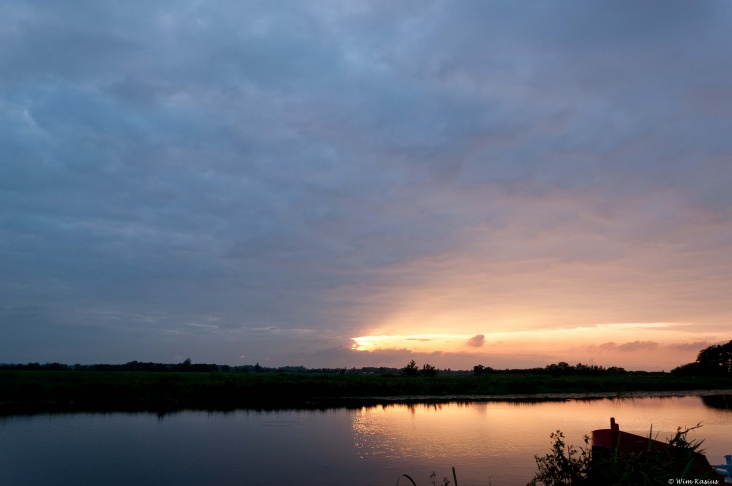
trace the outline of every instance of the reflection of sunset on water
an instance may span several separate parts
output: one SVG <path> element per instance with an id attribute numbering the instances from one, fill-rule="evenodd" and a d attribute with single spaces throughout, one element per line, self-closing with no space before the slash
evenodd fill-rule
<path id="1" fill-rule="evenodd" d="M 565 433 L 567 445 L 584 446 L 583 437 L 596 429 L 607 428 L 611 417 L 615 417 L 623 431 L 647 436 L 652 425 L 654 437 L 663 440 L 674 435 L 678 426 L 691 427 L 702 421 L 704 427 L 690 434 L 689 439 L 705 440 L 704 447 L 712 461 L 719 460 L 728 452 L 728 438 L 732 433 L 729 411 L 716 410 L 705 406 L 699 396 L 623 399 L 575 400 L 531 403 L 499 402 L 394 405 L 363 408 L 354 412 L 352 424 L 355 449 L 360 458 L 374 457 L 396 459 L 408 457 L 421 463 L 426 470 L 455 466 L 467 477 L 475 478 L 500 477 L 504 469 L 534 471 L 533 455 L 543 455 L 549 451 L 551 433 L 559 429 Z"/>

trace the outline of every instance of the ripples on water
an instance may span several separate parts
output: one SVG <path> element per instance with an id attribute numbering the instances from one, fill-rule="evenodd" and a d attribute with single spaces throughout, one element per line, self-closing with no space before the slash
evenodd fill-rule
<path id="1" fill-rule="evenodd" d="M 533 476 L 535 465 L 533 456 L 546 454 L 551 446 L 549 434 L 558 429 L 564 431 L 568 444 L 583 445 L 582 437 L 594 429 L 607 428 L 612 415 L 624 431 L 646 436 L 651 426 L 661 441 L 674 434 L 678 426 L 704 425 L 689 438 L 703 440 L 710 462 L 723 463 L 723 455 L 732 452 L 732 395 L 668 397 L 659 395 L 619 399 L 567 399 L 545 402 L 497 401 L 461 403 L 381 405 L 348 410 L 258 412 L 245 410 L 225 413 L 190 411 L 161 415 L 143 413 L 67 414 L 0 418 L 0 468 L 5 485 L 61 484 L 137 484 L 217 485 L 283 484 L 362 485 L 393 484 L 401 473 L 408 473 L 420 484 L 429 484 L 429 474 L 434 470 L 439 478 L 451 475 L 450 466 L 456 467 L 460 484 L 487 485 L 489 480 L 494 486 L 524 484 Z"/>

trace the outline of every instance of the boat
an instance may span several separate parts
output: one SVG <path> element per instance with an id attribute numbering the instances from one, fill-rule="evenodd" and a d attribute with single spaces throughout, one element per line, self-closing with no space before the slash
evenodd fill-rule
<path id="1" fill-rule="evenodd" d="M 732 483 L 732 455 L 725 455 L 726 464 L 714 465 L 711 467 L 715 468 L 716 472 L 721 475 L 725 477 L 725 481 Z"/>
<path id="2" fill-rule="evenodd" d="M 591 432 L 591 442 L 593 455 L 611 454 L 617 449 L 622 455 L 633 454 L 640 455 L 649 451 L 663 451 L 672 446 L 668 444 L 651 438 L 625 432 L 620 432 L 619 425 L 612 416 L 609 429 L 599 429 Z M 695 451 L 693 464 L 690 470 L 692 476 L 709 480 L 701 484 L 724 484 L 726 475 L 720 473 L 723 468 L 728 478 L 732 469 L 732 455 L 726 455 L 727 465 L 712 466 L 704 454 Z M 688 484 L 696 484 L 692 482 Z"/>

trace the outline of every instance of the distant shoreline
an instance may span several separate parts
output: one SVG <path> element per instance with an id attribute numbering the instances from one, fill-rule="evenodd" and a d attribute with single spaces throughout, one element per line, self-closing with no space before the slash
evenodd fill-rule
<path id="1" fill-rule="evenodd" d="M 165 412 L 188 409 L 215 410 L 254 409 L 314 409 L 353 408 L 404 403 L 444 403 L 449 402 L 591 400 L 600 399 L 732 394 L 732 379 L 661 376 L 561 376 L 504 374 L 497 372 L 482 376 L 439 375 L 434 377 L 411 377 L 400 375 L 357 375 L 286 373 L 215 373 L 52 371 L 0 371 L 0 415 L 19 415 L 50 412 L 121 411 Z"/>

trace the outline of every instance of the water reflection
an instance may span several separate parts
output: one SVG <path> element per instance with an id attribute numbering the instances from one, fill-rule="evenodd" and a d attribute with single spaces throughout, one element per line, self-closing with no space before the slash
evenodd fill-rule
<path id="1" fill-rule="evenodd" d="M 581 445 L 583 436 L 594 429 L 607 427 L 610 417 L 615 417 L 623 431 L 646 436 L 652 424 L 654 433 L 661 441 L 675 433 L 677 426 L 703 425 L 689 439 L 702 439 L 710 461 L 719 464 L 731 451 L 732 421 L 730 417 L 732 394 L 711 396 L 610 398 L 574 399 L 556 396 L 554 401 L 506 401 L 407 403 L 383 403 L 353 408 L 321 408 L 310 410 L 181 411 L 165 413 L 69 413 L 0 417 L 0 469 L 7 484 L 20 485 L 51 484 L 177 484 L 181 485 L 290 484 L 354 485 L 393 484 L 401 473 L 408 473 L 422 484 L 429 484 L 428 476 L 434 469 L 439 477 L 450 474 L 450 467 L 456 466 L 461 484 L 496 485 L 526 484 L 535 470 L 534 456 L 548 453 L 551 444 L 549 434 L 558 429 L 564 432 L 568 444 Z"/>
<path id="2" fill-rule="evenodd" d="M 732 411 L 732 395 L 724 394 L 726 395 L 705 396 L 701 397 L 702 401 L 706 406 L 714 409 L 728 411 Z"/>
<path id="3" fill-rule="evenodd" d="M 705 447 L 712 462 L 717 461 L 732 450 L 726 450 L 732 429 L 728 416 L 721 416 L 719 410 L 726 414 L 730 409 L 732 395 L 715 396 L 619 398 L 541 402 L 477 402 L 469 403 L 415 404 L 387 407 L 364 407 L 354 412 L 352 418 L 354 446 L 360 458 L 378 457 L 397 459 L 408 457 L 426 470 L 441 467 L 448 472 L 450 466 L 458 466 L 462 476 L 472 481 L 487 478 L 502 479 L 506 485 L 529 480 L 535 467 L 533 456 L 548 453 L 551 444 L 549 435 L 558 429 L 564 432 L 568 444 L 584 446 L 583 438 L 593 430 L 609 427 L 610 417 L 615 417 L 623 431 L 646 436 L 653 427 L 654 437 L 664 440 L 673 436 L 678 427 L 691 427 L 702 421 L 702 428 L 690 434 L 689 439 L 705 440 Z"/>

